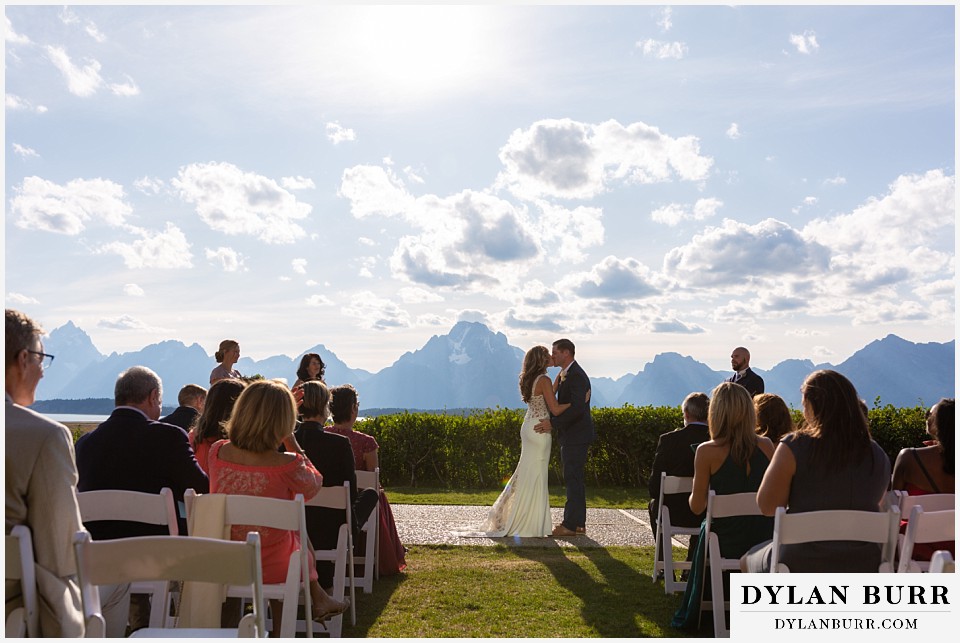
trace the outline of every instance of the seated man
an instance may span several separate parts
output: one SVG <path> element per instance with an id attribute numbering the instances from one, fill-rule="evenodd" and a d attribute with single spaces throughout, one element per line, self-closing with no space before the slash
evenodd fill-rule
<path id="1" fill-rule="evenodd" d="M 694 476 L 694 458 L 697 445 L 710 439 L 707 423 L 709 404 L 709 397 L 700 391 L 687 395 L 682 404 L 682 411 L 684 419 L 684 427 L 661 435 L 657 447 L 648 486 L 650 497 L 649 512 L 651 528 L 656 533 L 658 519 L 660 508 L 658 504 L 662 471 L 671 476 L 690 477 Z M 688 504 L 689 493 L 664 495 L 664 503 L 669 508 L 671 525 L 686 527 L 699 527 L 706 514 L 694 515 Z M 692 535 L 687 559 L 690 560 L 697 544 L 697 537 Z"/>
<path id="2" fill-rule="evenodd" d="M 186 384 L 180 391 L 178 395 L 178 408 L 168 415 L 159 419 L 159 421 L 168 424 L 172 424 L 188 431 L 196 419 L 203 411 L 207 394 L 207 390 L 197 384 Z"/>

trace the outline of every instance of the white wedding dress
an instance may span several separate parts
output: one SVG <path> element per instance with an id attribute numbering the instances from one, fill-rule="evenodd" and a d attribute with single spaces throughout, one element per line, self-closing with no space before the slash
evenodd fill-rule
<path id="1" fill-rule="evenodd" d="M 480 526 L 453 532 L 460 537 L 502 537 L 506 536 L 535 537 L 550 536 L 552 529 L 548 488 L 548 469 L 552 438 L 550 433 L 536 433 L 533 427 L 541 420 L 550 417 L 543 395 L 534 395 L 529 403 L 520 432 L 521 440 L 521 453 L 517 468 L 504 489 L 490 510 L 486 519 Z"/>

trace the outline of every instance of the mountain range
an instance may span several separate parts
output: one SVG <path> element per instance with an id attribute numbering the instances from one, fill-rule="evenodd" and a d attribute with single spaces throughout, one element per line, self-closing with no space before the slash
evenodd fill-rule
<path id="1" fill-rule="evenodd" d="M 509 344 L 506 337 L 477 322 L 457 322 L 446 335 L 433 335 L 421 349 L 404 354 L 391 365 L 376 373 L 351 368 L 322 344 L 304 350 L 320 354 L 326 366 L 325 380 L 331 385 L 351 383 L 357 387 L 363 409 L 394 408 L 425 410 L 522 406 L 516 386 L 524 351 Z M 833 368 L 848 376 L 870 406 L 878 396 L 884 404 L 899 406 L 930 405 L 942 397 L 953 397 L 955 381 L 955 342 L 917 344 L 891 334 L 866 346 L 838 365 L 795 359 L 786 360 L 768 370 L 754 369 L 765 379 L 766 391 L 782 396 L 792 407 L 800 408 L 800 385 L 807 374 L 819 368 Z M 102 355 L 85 332 L 70 321 L 44 338 L 45 351 L 57 355 L 53 366 L 45 372 L 37 391 L 37 400 L 111 398 L 118 373 L 133 365 L 146 365 L 161 375 L 167 403 L 175 403 L 176 393 L 186 383 L 206 385 L 215 361 L 196 343 L 188 345 L 170 339 L 131 352 Z M 657 355 L 637 372 L 615 379 L 606 377 L 592 378 L 592 403 L 593 407 L 632 405 L 677 406 L 690 391 L 709 391 L 732 374 L 728 371 L 716 371 L 690 357 L 667 351 Z M 301 354 L 293 358 L 281 354 L 261 360 L 242 358 L 235 367 L 242 373 L 294 381 Z M 589 357 L 580 361 L 589 373 Z"/>

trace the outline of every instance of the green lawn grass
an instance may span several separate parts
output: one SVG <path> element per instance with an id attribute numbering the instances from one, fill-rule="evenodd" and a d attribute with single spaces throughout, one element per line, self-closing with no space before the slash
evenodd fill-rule
<path id="1" fill-rule="evenodd" d="M 572 638 L 579 637 L 711 637 L 710 625 L 699 632 L 681 632 L 668 627 L 681 595 L 665 596 L 661 583 L 650 582 L 653 547 L 562 548 L 558 546 L 542 547 L 412 545 L 407 555 L 408 572 L 377 580 L 372 594 L 357 593 L 357 625 L 344 624 L 344 637 L 500 637 Z"/>
<path id="2" fill-rule="evenodd" d="M 501 489 L 480 489 L 454 490 L 426 487 L 391 487 L 385 488 L 391 504 L 448 505 L 460 505 L 487 506 L 492 505 L 500 493 Z M 591 508 L 634 509 L 646 509 L 649 502 L 647 490 L 636 488 L 598 488 L 587 486 L 587 506 Z M 560 486 L 550 486 L 550 507 L 563 507 L 565 500 L 564 488 Z"/>

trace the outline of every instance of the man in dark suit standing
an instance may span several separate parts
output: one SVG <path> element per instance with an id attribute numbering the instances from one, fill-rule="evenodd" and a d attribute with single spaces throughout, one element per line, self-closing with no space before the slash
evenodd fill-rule
<path id="1" fill-rule="evenodd" d="M 731 362 L 732 368 L 737 372 L 725 381 L 736 383 L 746 388 L 751 397 L 760 394 L 764 392 L 764 382 L 761 376 L 752 371 L 749 366 L 750 358 L 750 353 L 745 347 L 736 347 L 731 354 Z"/>
<path id="2" fill-rule="evenodd" d="M 186 384 L 180 391 L 178 395 L 178 408 L 168 415 L 158 420 L 163 423 L 175 425 L 188 431 L 196 419 L 203 411 L 207 394 L 206 388 L 195 384 Z"/>
<path id="3" fill-rule="evenodd" d="M 209 488 L 208 478 L 198 464 L 186 433 L 182 428 L 158 422 L 162 401 L 162 385 L 158 375 L 145 366 L 134 366 L 120 374 L 115 385 L 115 408 L 111 416 L 93 431 L 81 437 L 76 443 L 76 455 L 79 478 L 78 491 L 113 489 L 158 493 L 164 487 L 171 487 L 175 500 L 182 501 L 186 488 L 193 488 L 199 493 L 207 493 Z M 95 540 L 147 535 L 164 535 L 166 527 L 121 521 L 97 521 L 88 524 L 87 528 Z M 186 533 L 186 524 L 182 521 L 180 533 Z"/>
<path id="4" fill-rule="evenodd" d="M 697 445 L 710 439 L 707 422 L 709 403 L 709 397 L 701 392 L 690 393 L 683 401 L 682 408 L 684 423 L 682 428 L 663 434 L 659 437 L 648 485 L 650 495 L 649 512 L 651 529 L 656 533 L 660 507 L 658 503 L 661 483 L 661 472 L 671 476 L 690 477 L 694 476 L 694 458 Z M 689 527 L 699 527 L 706 514 L 693 514 L 688 503 L 688 493 L 664 495 L 664 503 L 669 509 L 671 523 L 676 526 Z M 696 547 L 697 538 L 693 536 L 688 551 L 688 561 Z"/>
<path id="5" fill-rule="evenodd" d="M 562 522 L 553 529 L 552 536 L 557 537 L 573 536 L 586 533 L 585 467 L 589 446 L 595 438 L 595 430 L 592 418 L 589 397 L 591 386 L 588 376 L 575 360 L 575 345 L 568 339 L 560 339 L 553 343 L 553 365 L 561 367 L 559 387 L 557 393 L 559 403 L 572 405 L 560 416 L 553 416 L 537 424 L 535 430 L 541 433 L 555 430 L 557 440 L 560 445 L 561 460 L 566 492 L 566 501 Z"/>

